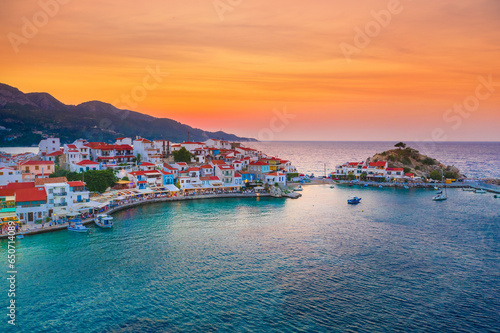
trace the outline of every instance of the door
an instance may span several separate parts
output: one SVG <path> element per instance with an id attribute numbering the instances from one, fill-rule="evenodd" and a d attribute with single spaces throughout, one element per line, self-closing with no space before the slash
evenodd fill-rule
<path id="1" fill-rule="evenodd" d="M 33 222 L 33 214 L 34 213 L 30 212 L 28 214 L 28 222 Z"/>

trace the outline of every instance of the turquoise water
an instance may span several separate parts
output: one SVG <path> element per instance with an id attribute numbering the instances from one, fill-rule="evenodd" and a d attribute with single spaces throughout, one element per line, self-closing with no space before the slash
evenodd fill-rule
<path id="1" fill-rule="evenodd" d="M 304 187 L 303 197 L 297 200 L 267 199 L 232 199 L 154 204 L 116 213 L 114 230 L 92 229 L 92 234 L 84 235 L 64 231 L 27 237 L 18 242 L 18 324 L 15 330 L 7 327 L 4 313 L 0 328 L 2 332 L 321 332 L 451 332 L 498 332 L 500 301 L 500 201 L 489 194 L 482 195 L 455 190 L 449 191 L 449 200 L 442 202 L 431 202 L 432 191 L 412 189 L 340 188 L 330 189 L 328 185 Z M 356 206 L 346 205 L 348 195 L 362 196 L 362 203 Z M 6 279 L 0 285 L 2 304 L 7 305 Z M 6 241 L 1 241 L 2 256 L 6 255 Z"/>

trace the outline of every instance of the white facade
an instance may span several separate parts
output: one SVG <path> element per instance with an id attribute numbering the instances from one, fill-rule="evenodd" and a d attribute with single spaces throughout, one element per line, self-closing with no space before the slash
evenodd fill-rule
<path id="1" fill-rule="evenodd" d="M 10 167 L 0 167 L 0 185 L 6 185 L 9 183 L 13 183 L 22 182 L 22 175 L 20 171 Z"/>
<path id="2" fill-rule="evenodd" d="M 47 196 L 47 208 L 64 207 L 71 207 L 73 203 L 70 191 L 70 187 L 68 183 L 49 183 L 44 185 Z"/>
<path id="3" fill-rule="evenodd" d="M 39 146 L 39 153 L 40 155 L 44 153 L 47 154 L 60 150 L 60 139 L 58 138 L 48 138 L 40 141 Z"/>

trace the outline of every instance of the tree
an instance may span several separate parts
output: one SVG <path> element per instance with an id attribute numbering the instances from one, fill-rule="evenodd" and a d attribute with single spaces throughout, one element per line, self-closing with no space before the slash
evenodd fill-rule
<path id="1" fill-rule="evenodd" d="M 404 167 L 404 173 L 407 174 L 405 173 L 410 173 L 411 169 L 412 168 L 406 167 Z"/>
<path id="2" fill-rule="evenodd" d="M 93 170 L 85 172 L 84 175 L 85 182 L 89 190 L 102 193 L 105 192 L 108 187 L 112 187 L 116 181 L 116 177 L 114 171 L 109 169 L 104 170 Z"/>
<path id="3" fill-rule="evenodd" d="M 429 174 L 431 175 L 429 175 L 431 179 L 437 180 L 441 180 L 442 179 L 442 175 L 440 171 L 438 170 L 434 170 Z"/>
<path id="4" fill-rule="evenodd" d="M 181 185 L 179 179 L 175 185 L 177 188 L 181 189 Z"/>
<path id="5" fill-rule="evenodd" d="M 129 178 L 126 176 L 121 179 L 124 181 L 129 181 Z"/>
<path id="6" fill-rule="evenodd" d="M 137 154 L 137 156 L 133 158 L 133 162 L 137 163 L 136 164 L 136 165 L 141 163 L 142 159 L 142 155 L 141 154 Z"/>
<path id="7" fill-rule="evenodd" d="M 189 163 L 191 160 L 192 154 L 184 147 L 183 146 L 180 150 L 176 151 L 173 153 L 175 162 L 184 162 Z"/>
<path id="8" fill-rule="evenodd" d="M 395 144 L 395 148 L 396 147 L 400 149 L 404 149 L 406 146 L 406 144 L 402 142 L 398 142 L 400 143 Z"/>
<path id="9" fill-rule="evenodd" d="M 352 181 L 352 180 L 356 179 L 356 176 L 352 174 L 350 174 L 347 176 L 348 180 Z"/>

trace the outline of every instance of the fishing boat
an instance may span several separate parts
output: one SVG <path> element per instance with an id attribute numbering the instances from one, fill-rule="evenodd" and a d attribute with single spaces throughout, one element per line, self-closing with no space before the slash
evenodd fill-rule
<path id="1" fill-rule="evenodd" d="M 112 228 L 113 226 L 113 221 L 112 223 L 113 217 L 110 216 L 106 214 L 98 214 L 94 220 L 94 221 L 96 225 L 102 228 Z"/>
<path id="2" fill-rule="evenodd" d="M 473 192 L 482 194 L 487 193 L 487 191 L 482 189 L 477 189 Z"/>
<path id="3" fill-rule="evenodd" d="M 349 205 L 350 204 L 356 204 L 360 203 L 361 199 L 361 198 L 354 196 L 350 197 L 349 197 L 347 201 Z"/>
<path id="4" fill-rule="evenodd" d="M 476 190 L 475 189 L 470 187 L 466 187 L 462 188 L 462 191 L 468 191 L 472 192 Z"/>
<path id="5" fill-rule="evenodd" d="M 443 201 L 448 199 L 447 194 L 446 186 L 444 183 L 444 194 L 442 190 L 436 193 L 432 198 L 433 201 Z M 443 171 L 441 168 L 441 182 L 443 182 Z"/>
<path id="6" fill-rule="evenodd" d="M 83 222 L 76 222 L 74 223 L 69 225 L 68 228 L 69 231 L 78 232 L 83 233 L 88 231 L 90 229 L 86 227 L 81 223 Z"/>

